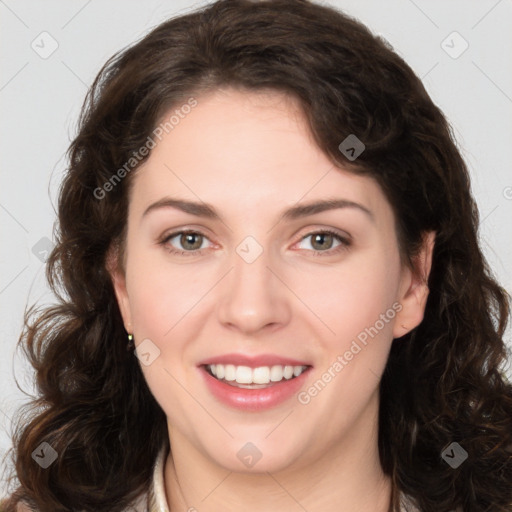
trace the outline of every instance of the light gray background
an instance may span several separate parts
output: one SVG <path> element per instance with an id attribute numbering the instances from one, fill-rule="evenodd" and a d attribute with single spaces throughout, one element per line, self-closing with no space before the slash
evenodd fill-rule
<path id="1" fill-rule="evenodd" d="M 75 131 L 79 110 L 88 87 L 106 59 L 115 52 L 138 39 L 154 26 L 168 17 L 205 3 L 185 1 L 70 0 L 66 1 L 0 0 L 0 45 L 1 51 L 0 84 L 0 127 L 1 161 L 0 216 L 1 236 L 0 269 L 0 458 L 9 447 L 10 422 L 15 409 L 27 399 L 16 387 L 15 376 L 24 390 L 33 392 L 33 376 L 15 346 L 21 330 L 24 307 L 36 301 L 51 301 L 44 279 L 44 248 L 52 237 L 56 193 L 66 162 L 63 156 Z M 364 22 L 375 32 L 385 37 L 423 80 L 431 96 L 450 120 L 472 175 L 473 188 L 481 213 L 481 239 L 485 253 L 497 278 L 512 293 L 512 138 L 512 30 L 512 0 L 333 0 L 325 3 L 339 7 Z M 52 55 L 46 56 L 53 44 L 59 45 Z M 466 41 L 469 46 L 459 57 Z M 512 377 L 510 362 L 506 373 Z"/>

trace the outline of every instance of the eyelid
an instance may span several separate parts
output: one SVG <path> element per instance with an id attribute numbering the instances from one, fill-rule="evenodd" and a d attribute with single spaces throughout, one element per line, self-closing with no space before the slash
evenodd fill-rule
<path id="1" fill-rule="evenodd" d="M 306 237 L 314 234 L 321 233 L 328 233 L 338 237 L 351 243 L 353 240 L 352 235 L 346 231 L 331 227 L 312 227 L 314 228 L 309 228 L 303 233 L 299 239 L 299 241 L 303 240 Z"/>

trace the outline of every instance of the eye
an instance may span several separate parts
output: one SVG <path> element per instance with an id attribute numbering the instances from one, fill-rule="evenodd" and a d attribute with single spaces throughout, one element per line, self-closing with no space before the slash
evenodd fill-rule
<path id="1" fill-rule="evenodd" d="M 322 231 L 312 232 L 301 239 L 301 242 L 310 238 L 312 238 L 310 244 L 314 255 L 325 255 L 320 253 L 326 253 L 329 255 L 345 250 L 351 245 L 349 238 L 330 230 L 320 230 Z M 333 249 L 333 245 L 336 240 L 340 243 Z"/>
<path id="2" fill-rule="evenodd" d="M 174 254 L 178 254 L 187 256 L 201 254 L 204 247 L 202 247 L 204 241 L 209 239 L 206 236 L 199 232 L 190 230 L 181 230 L 183 231 L 176 232 L 164 237 L 159 243 L 165 247 L 170 252 Z M 175 246 L 172 242 L 175 238 L 176 239 L 175 243 L 179 244 L 183 249 Z"/>
<path id="3" fill-rule="evenodd" d="M 170 234 L 162 239 L 159 243 L 163 246 L 171 253 L 186 256 L 201 255 L 205 248 L 203 244 L 208 238 L 203 234 L 199 232 L 191 230 L 182 230 Z M 349 238 L 331 230 L 321 230 L 310 233 L 302 238 L 300 242 L 311 238 L 310 246 L 313 248 L 305 250 L 312 250 L 314 256 L 332 255 L 347 249 L 352 244 Z M 339 245 L 333 245 L 337 240 Z"/>

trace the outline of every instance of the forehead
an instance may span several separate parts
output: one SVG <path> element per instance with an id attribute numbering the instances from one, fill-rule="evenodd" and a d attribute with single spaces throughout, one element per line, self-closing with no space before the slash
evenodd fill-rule
<path id="1" fill-rule="evenodd" d="M 377 213 L 390 213 L 390 206 L 377 183 L 370 177 L 357 175 L 334 164 L 316 145 L 296 100 L 279 92 L 249 92 L 225 88 L 197 98 L 197 105 L 157 141 L 148 160 L 136 171 L 133 184 L 132 205 L 141 216 L 144 207 L 167 194 L 210 203 L 248 217 L 255 212 L 280 210 L 287 205 L 328 197 L 338 197 L 361 203 Z M 163 118 L 168 119 L 178 107 L 174 106 Z"/>

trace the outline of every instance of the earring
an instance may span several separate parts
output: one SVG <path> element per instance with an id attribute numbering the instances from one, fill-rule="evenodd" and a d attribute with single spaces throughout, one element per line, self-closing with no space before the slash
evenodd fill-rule
<path id="1" fill-rule="evenodd" d="M 133 338 L 133 334 L 131 334 L 129 333 L 127 337 L 128 337 L 127 349 L 128 351 L 134 348 Z"/>

